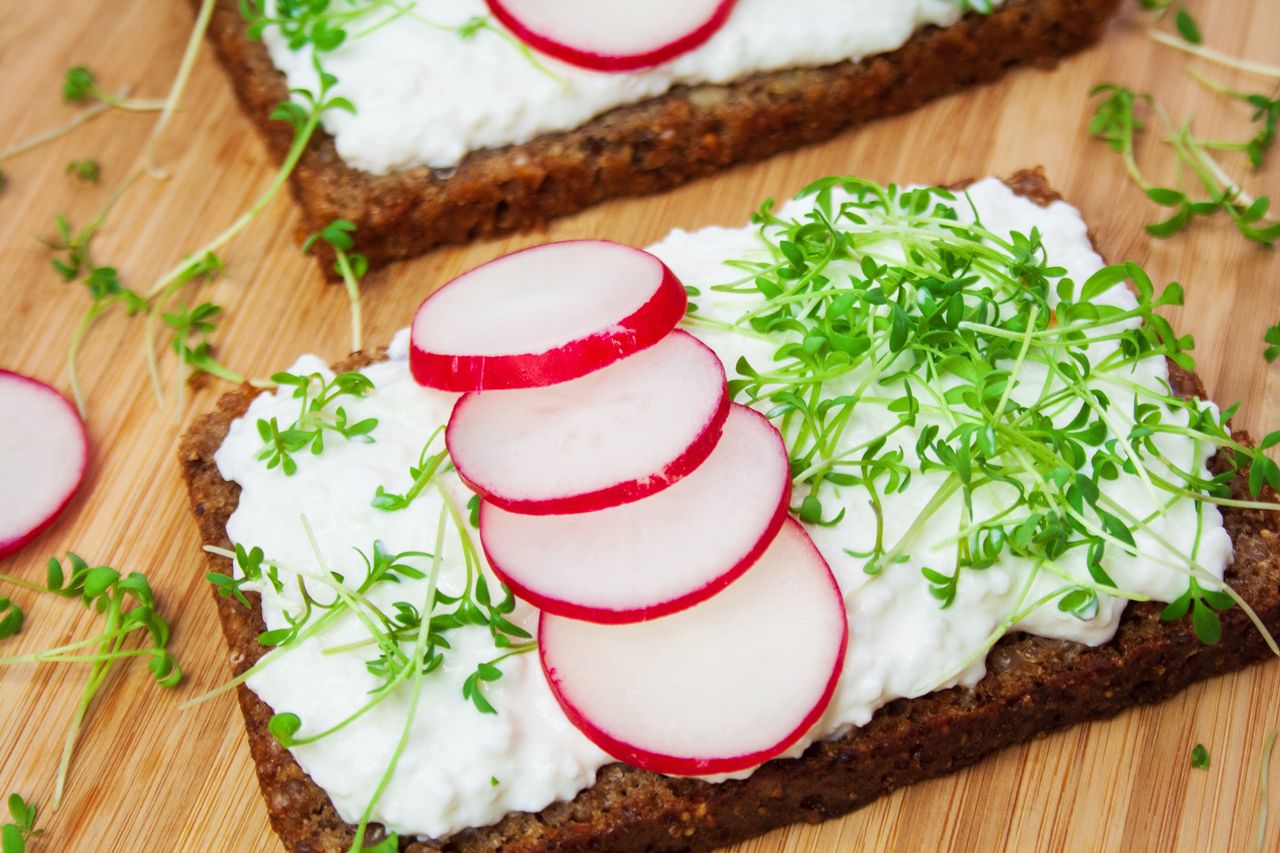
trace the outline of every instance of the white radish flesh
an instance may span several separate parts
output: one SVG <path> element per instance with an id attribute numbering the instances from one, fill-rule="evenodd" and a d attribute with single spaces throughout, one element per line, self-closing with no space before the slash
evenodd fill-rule
<path id="1" fill-rule="evenodd" d="M 502 257 L 458 276 L 426 299 L 418 309 L 411 333 L 410 368 L 416 380 L 424 386 L 460 392 L 545 386 L 578 378 L 650 346 L 668 334 L 684 315 L 687 299 L 683 285 L 659 259 L 639 249 L 603 240 L 579 240 L 541 245 Z"/>
<path id="2" fill-rule="evenodd" d="M 766 553 L 740 578 L 717 595 L 689 609 L 656 620 L 625 625 L 598 625 L 544 613 L 539 620 L 539 648 L 543 667 L 553 691 L 571 721 L 611 756 L 634 766 L 666 774 L 703 775 L 734 772 L 756 766 L 788 749 L 818 721 L 831 699 L 842 666 L 847 642 L 847 624 L 842 595 L 827 565 L 797 521 L 788 519 Z"/>
<path id="3" fill-rule="evenodd" d="M 531 47 L 569 63 L 599 71 L 626 71 L 658 65 L 695 48 L 707 41 L 727 20 L 737 0 L 619 0 L 612 2 L 597 0 L 487 0 L 490 9 L 497 19 Z"/>
<path id="4" fill-rule="evenodd" d="M 636 500 L 666 488 L 699 466 L 713 450 L 729 409 L 724 369 L 715 353 L 689 334 L 678 330 L 643 352 L 576 380 L 541 388 L 466 394 L 455 405 L 445 436 L 453 463 L 467 484 L 490 503 L 513 512 L 536 515 L 593 511 Z"/>
<path id="5" fill-rule="evenodd" d="M 790 492 L 788 452 L 778 431 L 762 414 L 734 403 L 714 451 L 697 469 L 667 489 L 635 502 L 590 513 L 536 516 L 515 514 L 483 502 L 479 514 L 480 536 L 491 566 L 516 594 L 547 612 L 600 623 L 623 623 L 651 619 L 689 607 L 714 595 L 747 571 L 773 539 L 787 514 Z"/>
<path id="6" fill-rule="evenodd" d="M 47 528 L 71 500 L 82 480 L 88 460 L 88 443 L 83 423 L 73 407 L 62 395 L 44 383 L 16 373 L 0 370 L 0 558 L 16 552 Z"/>

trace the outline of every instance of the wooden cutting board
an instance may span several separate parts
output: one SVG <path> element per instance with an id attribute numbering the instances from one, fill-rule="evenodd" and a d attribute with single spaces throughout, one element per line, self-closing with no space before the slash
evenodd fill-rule
<path id="1" fill-rule="evenodd" d="M 0 562 L 2 572 L 39 580 L 48 555 L 74 549 L 93 561 L 148 573 L 175 628 L 173 648 L 187 672 L 184 684 L 172 692 L 155 688 L 142 665 L 121 666 L 95 700 L 73 762 L 67 800 L 56 814 L 47 808 L 64 730 L 86 674 L 79 666 L 14 666 L 0 671 L 0 796 L 15 790 L 42 806 L 40 850 L 279 850 L 259 797 L 236 703 L 227 695 L 184 713 L 178 703 L 227 679 L 227 665 L 174 452 L 180 430 L 226 388 L 214 382 L 193 390 L 181 415 L 156 407 L 142 360 L 142 323 L 115 313 L 93 328 L 82 354 L 94 458 L 85 487 L 60 522 L 23 554 Z M 672 228 L 741 223 L 763 196 L 789 194 L 816 176 L 852 172 L 881 181 L 944 182 L 1042 164 L 1054 185 L 1083 210 L 1105 255 L 1142 262 L 1157 281 L 1180 280 L 1187 285 L 1187 306 L 1170 316 L 1198 340 L 1200 371 L 1215 399 L 1244 403 L 1236 422 L 1257 434 L 1280 426 L 1280 368 L 1262 360 L 1264 329 L 1280 319 L 1280 259 L 1215 220 L 1169 242 L 1153 241 L 1140 228 L 1158 213 L 1127 180 L 1119 158 L 1086 134 L 1090 86 L 1106 79 L 1155 92 L 1175 117 L 1193 115 L 1200 135 L 1240 140 L 1250 135 L 1246 108 L 1207 93 L 1183 73 L 1184 57 L 1145 39 L 1136 7 L 1112 26 L 1101 46 L 1047 73 L 1033 70 L 808 149 L 730 172 L 663 196 L 610 203 L 532 234 L 442 251 L 370 276 L 365 294 L 368 341 L 381 343 L 406 323 L 426 291 L 463 269 L 525 244 L 552 238 L 603 236 L 643 245 Z M 1002 752 L 968 771 L 898 792 L 843 820 L 785 829 L 737 848 L 754 853 L 808 850 L 1252 850 L 1260 809 L 1259 773 L 1264 735 L 1280 725 L 1280 665 L 1270 664 L 1194 687 L 1173 700 Z M 63 284 L 48 267 L 50 252 L 34 238 L 51 235 L 56 212 L 82 225 L 130 166 L 152 123 L 151 115 L 112 112 L 53 144 L 0 165 L 10 180 L 0 202 L 0 364 L 67 387 L 66 347 L 87 301 L 81 285 Z M 116 265 L 128 284 L 140 289 L 231 221 L 269 183 L 274 169 L 206 50 L 195 65 L 188 95 L 159 152 L 172 178 L 143 181 L 117 206 L 96 245 L 96 262 Z M 164 96 L 192 24 L 188 5 L 174 0 L 67 0 L 29 4 L 10 0 L 0 7 L 0 148 L 65 120 L 74 112 L 58 96 L 64 69 L 86 63 L 112 91 L 130 84 L 139 96 Z M 222 254 L 227 274 L 199 294 L 227 307 L 217 346 L 224 361 L 249 375 L 265 375 L 309 350 L 332 360 L 348 351 L 346 298 L 296 248 L 297 213 L 283 196 Z M 1191 1 L 1211 45 L 1270 63 L 1280 61 L 1280 4 L 1275 0 Z M 75 603 L 2 587 L 28 612 L 28 627 L 0 648 L 10 655 L 88 636 L 98 622 Z M 1222 159 L 1255 193 L 1280 192 L 1280 151 L 1264 171 L 1251 174 L 1239 154 Z M 68 160 L 92 157 L 103 163 L 102 186 L 83 184 L 64 174 Z M 1151 138 L 1140 153 L 1153 176 L 1173 175 L 1167 151 Z M 1190 769 L 1189 752 L 1201 741 L 1213 757 L 1209 771 Z M 1271 772 L 1271 808 L 1280 813 L 1280 759 Z M 1267 83 L 1223 70 L 1224 81 L 1263 90 Z M 1266 849 L 1280 847 L 1280 815 L 1267 828 Z M 161 368 L 172 388 L 175 366 L 167 358 Z"/>

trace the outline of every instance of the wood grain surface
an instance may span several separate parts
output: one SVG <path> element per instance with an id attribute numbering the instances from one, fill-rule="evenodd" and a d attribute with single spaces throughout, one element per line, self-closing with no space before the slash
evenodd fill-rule
<path id="1" fill-rule="evenodd" d="M 94 459 L 85 486 L 62 519 L 26 552 L 0 562 L 2 572 L 40 580 L 48 555 L 74 549 L 91 560 L 148 573 L 174 629 L 173 647 L 187 674 L 174 692 L 156 689 L 142 665 L 120 666 L 95 700 L 73 762 L 66 800 L 57 813 L 47 808 L 64 730 L 86 674 L 79 666 L 15 666 L 0 670 L 0 795 L 18 791 L 42 807 L 40 850 L 279 850 L 259 798 L 236 704 L 229 695 L 184 712 L 178 703 L 227 679 L 228 669 L 175 456 L 179 430 L 226 388 L 213 381 L 192 389 L 182 413 L 157 408 L 142 359 L 142 323 L 115 311 L 92 330 L 82 355 Z M 1143 37 L 1135 3 L 1096 49 L 1049 72 L 1021 71 L 1002 82 L 765 163 L 740 168 L 660 197 L 607 204 L 537 233 L 444 251 L 371 275 L 365 290 L 367 340 L 379 344 L 406 323 L 426 291 L 463 269 L 517 247 L 550 238 L 601 236 L 644 245 L 673 228 L 740 223 L 763 196 L 789 194 L 817 175 L 856 173 L 881 181 L 944 182 L 1042 164 L 1054 185 L 1083 210 L 1104 253 L 1144 264 L 1156 280 L 1185 282 L 1188 306 L 1172 313 L 1176 326 L 1197 336 L 1200 372 L 1217 401 L 1244 403 L 1236 421 L 1257 434 L 1280 426 L 1280 367 L 1262 360 L 1264 330 L 1280 318 L 1280 259 L 1215 220 L 1169 242 L 1151 241 L 1140 228 L 1158 213 L 1125 178 L 1120 158 L 1086 135 L 1089 86 L 1107 79 L 1155 92 L 1175 117 L 1194 115 L 1201 136 L 1244 139 L 1251 134 L 1246 108 L 1205 92 L 1183 73 L 1184 57 Z M 842 820 L 782 830 L 737 848 L 744 853 L 811 850 L 1252 850 L 1260 808 L 1259 770 L 1265 733 L 1280 725 L 1280 666 L 1268 664 L 1193 688 L 1172 701 L 1006 751 L 966 772 L 904 790 Z M 82 225 L 131 165 L 155 117 L 114 111 L 54 143 L 0 165 L 9 178 L 0 207 L 0 364 L 67 388 L 66 347 L 88 300 L 81 286 L 62 283 L 49 267 L 50 251 L 34 238 L 51 235 L 56 212 Z M 140 289 L 231 221 L 269 182 L 274 170 L 206 50 L 197 61 L 187 96 L 159 150 L 172 178 L 139 182 L 115 210 L 96 243 L 95 261 L 118 266 L 126 284 Z M 83 62 L 113 91 L 130 84 L 138 96 L 162 98 L 175 71 L 192 21 L 187 3 L 176 0 L 0 0 L 0 148 L 72 116 L 57 92 L 65 68 Z M 222 254 L 228 271 L 199 293 L 228 309 L 216 341 L 223 360 L 248 375 L 265 375 L 308 350 L 336 360 L 349 346 L 346 297 L 296 250 L 297 214 L 283 195 Z M 1238 55 L 1280 62 L 1280 3 L 1274 0 L 1191 1 L 1211 45 Z M 28 613 L 27 629 L 2 647 L 7 655 L 88 636 L 97 621 L 77 604 L 3 587 Z M 1222 159 L 1255 193 L 1280 192 L 1280 153 L 1254 174 L 1237 154 Z M 1280 764 L 1273 763 L 1266 849 L 1280 848 Z M 64 174 L 68 160 L 87 157 L 102 161 L 102 186 L 85 185 Z M 1139 154 L 1154 177 L 1174 175 L 1168 152 L 1152 137 Z M 1197 741 L 1213 756 L 1209 771 L 1190 769 L 1188 755 Z M 1259 89 L 1273 84 L 1223 71 L 1222 80 Z M 161 362 L 172 402 L 175 365 Z"/>

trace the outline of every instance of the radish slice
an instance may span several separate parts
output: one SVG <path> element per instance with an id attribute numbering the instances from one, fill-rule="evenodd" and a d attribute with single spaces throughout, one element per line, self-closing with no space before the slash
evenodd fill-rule
<path id="1" fill-rule="evenodd" d="M 734 403 L 714 451 L 695 471 L 665 490 L 638 501 L 586 514 L 533 516 L 512 513 L 487 503 L 481 504 L 478 530 L 493 571 L 518 595 L 541 609 L 558 615 L 600 623 L 625 623 L 654 618 L 687 608 L 714 595 L 747 571 L 773 540 L 787 514 L 790 492 L 789 458 L 780 433 L 762 414 Z"/>
<path id="2" fill-rule="evenodd" d="M 0 485 L 0 558 L 14 553 L 34 539 L 51 524 L 71 500 L 83 478 L 88 458 L 88 442 L 83 422 L 71 404 L 53 388 L 35 379 L 0 369 Z"/>
<path id="3" fill-rule="evenodd" d="M 541 245 L 501 257 L 457 277 L 426 299 L 419 308 L 411 332 L 410 370 L 419 384 L 447 391 L 464 392 L 545 386 L 578 378 L 657 343 L 672 330 L 684 315 L 688 297 L 680 281 L 658 258 L 637 248 L 602 240 L 579 240 Z"/>
<path id="4" fill-rule="evenodd" d="M 469 394 L 458 399 L 447 427 L 446 443 L 460 477 L 485 500 L 511 512 L 539 515 L 593 511 L 636 500 L 662 490 L 698 467 L 716 446 L 729 406 L 724 368 L 716 354 L 691 335 L 677 330 L 646 351 L 578 379 L 550 387 Z"/>
<path id="5" fill-rule="evenodd" d="M 789 518 L 768 550 L 752 568 L 723 592 L 692 608 L 653 621 L 624 625 L 598 625 L 544 613 L 539 622 L 540 659 L 554 694 L 570 720 L 609 755 L 637 767 L 666 774 L 703 775 L 734 772 L 753 767 L 787 750 L 817 722 L 831 700 L 846 652 L 847 626 L 843 597 L 828 566 L 798 522 Z"/>
<path id="6" fill-rule="evenodd" d="M 496 18 L 529 46 L 568 63 L 598 71 L 629 71 L 657 65 L 700 46 L 723 26 L 737 0 L 658 0 L 611 2 L 596 0 L 486 0 Z"/>

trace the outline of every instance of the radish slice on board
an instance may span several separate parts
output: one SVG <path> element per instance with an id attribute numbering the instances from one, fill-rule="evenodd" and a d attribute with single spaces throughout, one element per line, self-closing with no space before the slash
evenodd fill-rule
<path id="1" fill-rule="evenodd" d="M 427 298 L 417 310 L 411 334 L 410 368 L 418 384 L 448 391 L 462 392 L 544 386 L 578 378 L 655 344 L 670 332 L 684 315 L 688 297 L 682 284 L 659 259 L 639 249 L 603 240 L 580 240 L 541 245 L 501 257 L 457 277 Z"/>
<path id="2" fill-rule="evenodd" d="M 737 0 L 659 0 L 608 2 L 597 0 L 486 0 L 496 18 L 529 46 L 568 63 L 598 71 L 630 71 L 660 64 L 701 45 L 723 26 Z"/>
<path id="3" fill-rule="evenodd" d="M 662 490 L 698 467 L 714 449 L 729 409 L 724 367 L 711 349 L 686 332 L 676 331 L 645 351 L 576 380 L 547 387 L 467 394 L 457 401 L 446 431 L 446 444 L 460 477 L 485 500 L 511 512 L 540 515 L 598 510 L 639 499 Z"/>
<path id="4" fill-rule="evenodd" d="M 697 469 L 667 489 L 638 501 L 590 513 L 539 516 L 519 515 L 482 502 L 479 514 L 479 532 L 491 567 L 516 594 L 545 611 L 572 618 L 603 623 L 625 623 L 654 618 L 690 607 L 717 593 L 747 571 L 773 540 L 787 515 L 790 492 L 789 458 L 780 433 L 762 414 L 733 403 L 716 448 Z"/>
<path id="5" fill-rule="evenodd" d="M 768 550 L 751 569 L 721 593 L 689 609 L 656 620 L 625 625 L 598 625 L 543 613 L 539 620 L 540 659 L 554 694 L 571 721 L 609 755 L 634 766 L 666 774 L 703 775 L 734 772 L 756 766 L 788 749 L 816 723 L 831 700 L 846 652 L 847 626 L 843 597 L 828 566 L 798 522 L 789 518 Z"/>
<path id="6" fill-rule="evenodd" d="M 73 406 L 57 391 L 38 380 L 0 369 L 0 558 L 16 552 L 47 528 L 70 501 L 82 480 L 88 460 L 88 442 L 83 423 Z"/>

